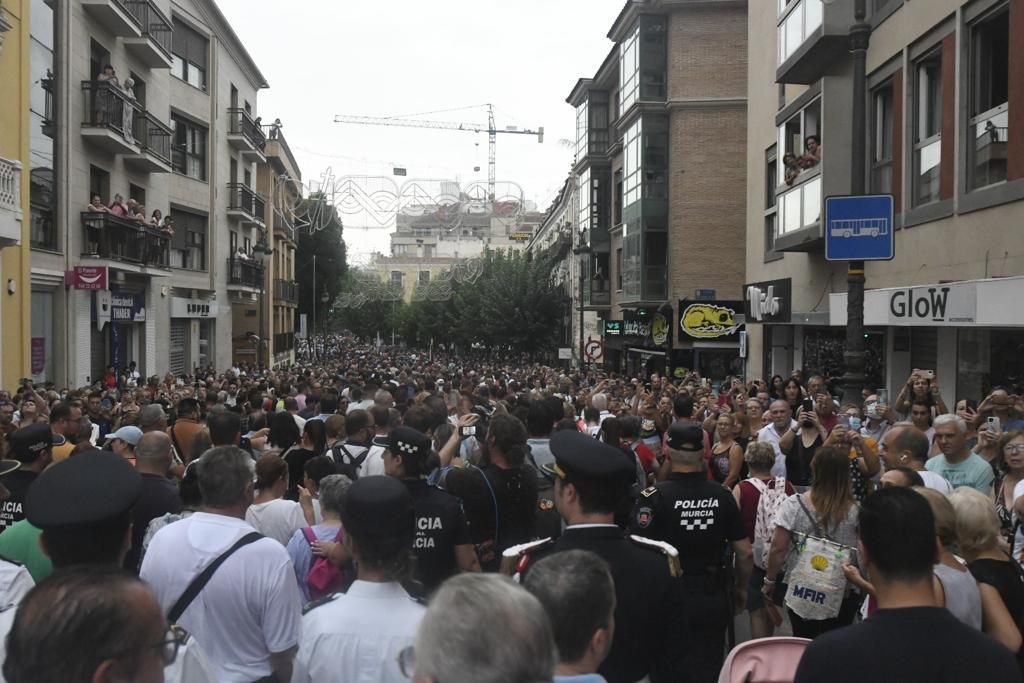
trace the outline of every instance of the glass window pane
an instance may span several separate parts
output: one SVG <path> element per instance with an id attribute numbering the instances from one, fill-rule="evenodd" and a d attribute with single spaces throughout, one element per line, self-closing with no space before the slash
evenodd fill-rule
<path id="1" fill-rule="evenodd" d="M 814 224 L 818 222 L 820 218 L 821 200 L 821 179 L 820 176 L 803 185 L 801 189 L 803 193 L 803 205 L 802 222 L 801 227 L 806 227 Z"/>
<path id="2" fill-rule="evenodd" d="M 823 13 L 821 0 L 804 0 L 805 10 L 805 26 L 804 39 L 821 26 Z"/>

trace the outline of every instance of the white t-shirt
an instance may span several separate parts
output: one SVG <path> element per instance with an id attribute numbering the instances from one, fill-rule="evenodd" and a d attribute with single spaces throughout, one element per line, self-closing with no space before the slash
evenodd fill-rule
<path id="1" fill-rule="evenodd" d="M 290 559 L 282 545 L 271 539 L 264 538 L 241 548 L 223 563 L 177 622 L 199 642 L 213 668 L 218 683 L 250 683 L 271 674 L 270 654 L 288 651 L 299 642 L 302 598 L 296 583 Z M 254 530 L 246 521 L 221 515 L 198 512 L 185 519 L 168 525 L 155 535 L 143 561 L 140 574 L 153 590 L 164 612 L 168 612 L 194 577 L 238 540 Z"/>
<path id="2" fill-rule="evenodd" d="M 775 463 L 771 470 L 772 477 L 786 477 L 786 470 L 785 455 L 781 452 L 780 443 L 781 436 L 773 423 L 764 427 L 757 432 L 757 441 L 771 444 L 775 453 Z M 797 420 L 791 420 L 790 430 L 796 429 L 798 425 Z"/>
<path id="3" fill-rule="evenodd" d="M 411 598 L 399 583 L 375 583 L 356 580 L 345 594 L 336 596 L 333 600 L 309 611 L 303 618 L 301 644 L 294 665 L 292 683 L 320 683 L 325 681 L 407 683 L 398 666 L 397 657 L 402 650 L 414 643 L 417 628 L 426 609 Z"/>
<path id="4" fill-rule="evenodd" d="M 921 477 L 926 487 L 936 490 L 946 495 L 951 494 L 954 490 L 952 485 L 943 477 L 937 473 L 926 470 L 922 470 L 917 472 Z"/>
<path id="5" fill-rule="evenodd" d="M 0 665 L 6 659 L 6 639 L 12 627 L 18 607 L 24 596 L 36 585 L 25 567 L 14 563 L 0 560 Z M 0 683 L 6 681 L 0 669 Z"/>
<path id="6" fill-rule="evenodd" d="M 250 506 L 246 513 L 246 522 L 262 534 L 279 542 L 285 547 L 296 530 L 308 525 L 306 521 L 300 505 L 296 502 L 282 499 L 276 499 L 266 503 L 254 504 Z"/>
<path id="7" fill-rule="evenodd" d="M 1013 552 L 1013 557 L 1019 562 L 1021 557 L 1021 553 L 1024 548 L 1024 531 L 1021 530 L 1024 525 L 1017 525 L 1018 519 L 1016 514 L 1013 514 L 1013 522 L 1016 529 L 1014 537 Z M 1013 492 L 1013 499 L 1014 505 L 1020 496 L 1024 495 L 1024 479 L 1015 485 Z"/>

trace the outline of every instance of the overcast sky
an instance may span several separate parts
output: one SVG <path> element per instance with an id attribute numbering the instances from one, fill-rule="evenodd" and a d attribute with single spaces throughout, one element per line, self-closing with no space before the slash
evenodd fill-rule
<path id="1" fill-rule="evenodd" d="M 573 150 L 560 141 L 575 139 L 575 113 L 564 101 L 578 77 L 592 77 L 613 45 L 606 35 L 625 0 L 392 0 L 388 3 L 342 0 L 216 0 L 271 86 L 259 94 L 258 112 L 266 123 L 280 117 L 284 134 L 302 170 L 304 180 L 316 179 L 330 166 L 335 176 L 391 176 L 393 166 L 407 167 L 409 178 L 456 179 L 464 184 L 487 179 L 487 134 L 332 123 L 335 114 L 382 116 L 424 115 L 415 118 L 486 123 L 486 108 L 460 109 L 489 102 L 495 105 L 497 127 L 546 128 L 543 145 L 530 135 L 499 135 L 497 141 L 497 180 L 514 180 L 542 212 L 554 197 L 569 171 Z M 360 229 L 358 216 L 345 219 L 345 238 L 353 254 L 388 250 L 387 229 Z"/>

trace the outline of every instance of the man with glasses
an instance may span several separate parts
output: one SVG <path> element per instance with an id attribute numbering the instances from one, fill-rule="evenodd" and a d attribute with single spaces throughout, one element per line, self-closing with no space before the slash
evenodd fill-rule
<path id="1" fill-rule="evenodd" d="M 163 683 L 165 667 L 175 661 L 184 636 L 180 631 L 170 628 L 151 590 L 139 579 L 114 567 L 99 565 L 80 565 L 63 571 L 41 583 L 28 594 L 19 608 L 7 643 L 8 649 L 2 672 L 7 683 L 46 683 L 64 681 Z"/>
<path id="2" fill-rule="evenodd" d="M 414 642 L 417 628 L 425 612 L 424 607 L 413 600 L 400 583 L 411 571 L 411 553 L 415 531 L 415 515 L 411 494 L 397 478 L 384 476 L 371 476 L 358 479 L 348 490 L 340 513 L 345 531 L 344 546 L 358 568 L 357 579 L 345 594 L 335 594 L 310 604 L 303 619 L 301 640 L 291 683 L 371 680 L 383 683 L 401 683 L 407 680 L 399 666 L 399 654 Z M 319 544 L 327 555 L 337 554 L 338 548 L 329 543 Z"/>

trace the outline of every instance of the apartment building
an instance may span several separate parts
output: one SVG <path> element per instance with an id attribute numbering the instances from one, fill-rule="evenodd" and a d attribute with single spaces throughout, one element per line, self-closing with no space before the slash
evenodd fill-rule
<path id="1" fill-rule="evenodd" d="M 847 315 L 846 264 L 825 261 L 821 213 L 825 196 L 849 194 L 854 173 L 862 174 L 870 193 L 893 195 L 895 208 L 895 259 L 866 264 L 865 322 L 868 384 L 897 391 L 914 368 L 935 369 L 947 403 L 961 396 L 980 397 L 997 384 L 1019 384 L 1024 378 L 1024 357 L 1019 352 L 1024 315 L 1024 245 L 1017 237 L 1024 215 L 1024 137 L 1012 132 L 1024 128 L 1024 48 L 1010 37 L 1024 31 L 1024 0 L 867 0 L 870 46 L 867 53 L 866 128 L 853 131 L 854 77 L 847 36 L 854 19 L 854 0 L 776 0 L 751 5 L 749 27 L 749 124 L 747 142 L 747 323 L 749 334 L 748 372 L 751 376 L 784 375 L 795 369 L 835 376 L 842 374 Z M 849 150 L 858 145 L 867 149 L 867 167 L 852 170 Z M 807 140 L 812 136 L 821 143 L 816 159 L 808 157 Z M 787 173 L 786 154 L 804 162 Z"/>
<path id="2" fill-rule="evenodd" d="M 579 215 L 579 201 L 577 176 L 571 172 L 558 194 L 546 211 L 543 219 L 527 245 L 527 250 L 535 258 L 550 257 L 554 264 L 552 274 L 553 282 L 562 289 L 569 304 L 564 313 L 562 326 L 561 347 L 573 349 L 573 364 L 580 363 L 581 328 L 579 314 L 586 283 L 581 279 L 583 259 L 572 256 L 571 250 L 579 235 L 574 235 L 573 227 Z M 595 330 L 592 339 L 601 339 L 603 330 L 596 330 L 598 324 L 596 312 L 584 309 L 585 320 L 591 322 Z M 586 332 L 581 341 L 586 342 Z"/>
<path id="3" fill-rule="evenodd" d="M 745 165 L 747 1 L 635 0 L 626 3 L 607 35 L 615 44 L 593 77 L 579 80 L 566 100 L 576 109 L 577 133 L 576 173 L 579 185 L 579 214 L 574 223 L 576 254 L 583 254 L 585 326 L 596 317 L 598 329 L 605 327 L 605 366 L 637 373 L 696 367 L 709 376 L 724 376 L 739 365 L 739 319 L 745 257 Z"/>
<path id="4" fill-rule="evenodd" d="M 67 3 L 33 1 L 32 34 L 40 36 L 40 48 L 32 53 L 32 71 L 45 76 L 33 82 L 33 124 L 33 159 L 50 161 L 32 169 L 32 344 L 42 346 L 40 367 L 33 367 L 35 379 L 79 386 L 99 379 L 108 365 L 123 368 L 134 360 L 143 374 L 186 373 L 196 366 L 225 367 L 232 359 L 234 309 L 257 300 L 263 284 L 263 268 L 255 247 L 266 244 L 264 199 L 255 191 L 256 166 L 264 161 L 265 135 L 255 111 L 257 92 L 268 84 L 213 0 L 85 0 Z M 125 218 L 115 202 L 133 200 L 156 226 Z"/>
<path id="5" fill-rule="evenodd" d="M 263 316 L 269 322 L 260 324 L 259 336 L 264 338 L 268 349 L 264 361 L 272 366 L 295 361 L 295 345 L 296 313 L 298 301 L 298 285 L 295 278 L 296 268 L 296 211 L 302 198 L 302 181 L 301 172 L 284 136 L 279 129 L 272 129 L 266 145 L 267 164 L 259 166 L 257 189 L 267 198 L 266 222 L 273 239 L 272 249 L 265 274 Z"/>

